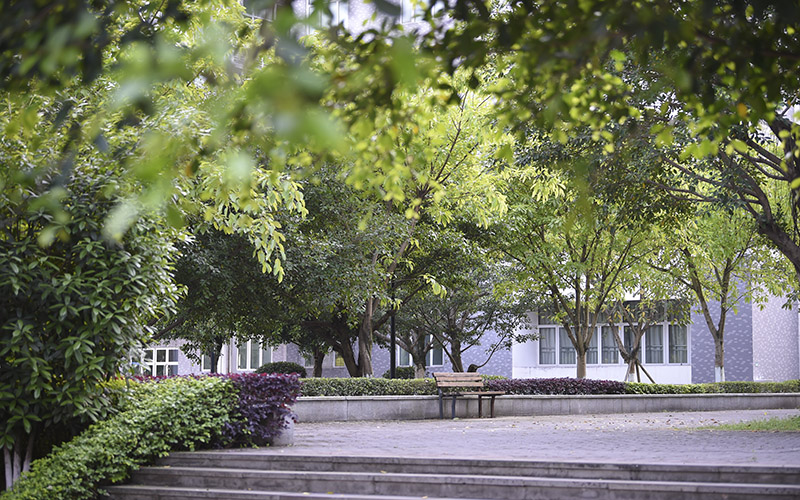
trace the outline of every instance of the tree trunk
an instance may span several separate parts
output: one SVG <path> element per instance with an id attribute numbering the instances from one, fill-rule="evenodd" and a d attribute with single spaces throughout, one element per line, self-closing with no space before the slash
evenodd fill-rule
<path id="1" fill-rule="evenodd" d="M 426 367 L 424 361 L 424 357 L 421 364 L 415 359 L 414 362 L 415 378 L 424 378 L 426 375 Z"/>
<path id="2" fill-rule="evenodd" d="M 451 360 L 452 370 L 455 372 L 464 372 L 465 370 L 463 365 L 461 344 L 460 340 L 456 339 L 451 339 L 451 350 L 449 354 L 450 362 Z"/>
<path id="3" fill-rule="evenodd" d="M 348 374 L 352 377 L 360 377 L 359 366 L 356 362 L 355 354 L 353 350 L 352 345 L 348 342 L 340 342 L 339 348 L 335 350 L 342 358 L 348 371 Z"/>
<path id="4" fill-rule="evenodd" d="M 715 337 L 715 382 L 725 382 L 724 361 L 724 343 L 722 337 Z"/>
<path id="5" fill-rule="evenodd" d="M 367 299 L 365 310 L 359 329 L 358 340 L 358 376 L 365 377 L 373 377 L 372 359 L 373 333 L 373 319 L 375 299 Z"/>
<path id="6" fill-rule="evenodd" d="M 637 364 L 635 358 L 630 358 L 627 362 L 627 367 L 625 379 L 625 382 L 636 382 L 636 368 Z"/>
<path id="7" fill-rule="evenodd" d="M 314 361 L 313 373 L 313 377 L 318 378 L 322 377 L 323 369 L 323 364 L 326 352 L 321 349 L 314 349 L 312 354 Z"/>
<path id="8" fill-rule="evenodd" d="M 587 367 L 586 362 L 586 352 L 584 349 L 582 352 L 576 350 L 577 360 L 577 372 L 576 376 L 580 379 L 586 378 Z"/>
<path id="9" fill-rule="evenodd" d="M 6 490 L 10 490 L 14 482 L 13 471 L 12 448 L 7 445 L 3 447 L 4 456 L 5 482 Z"/>

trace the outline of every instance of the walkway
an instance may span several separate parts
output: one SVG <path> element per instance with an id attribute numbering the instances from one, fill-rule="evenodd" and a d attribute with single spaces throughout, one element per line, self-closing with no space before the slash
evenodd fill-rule
<path id="1" fill-rule="evenodd" d="M 254 450 L 254 453 L 274 453 L 300 455 L 334 455 L 477 458 L 498 459 L 524 459 L 558 461 L 585 461 L 615 463 L 727 464 L 800 465 L 800 433 L 754 432 L 702 430 L 698 427 L 780 417 L 800 416 L 800 409 L 700 412 L 676 412 L 641 414 L 517 417 L 445 420 L 297 423 L 294 432 L 294 446 Z"/>

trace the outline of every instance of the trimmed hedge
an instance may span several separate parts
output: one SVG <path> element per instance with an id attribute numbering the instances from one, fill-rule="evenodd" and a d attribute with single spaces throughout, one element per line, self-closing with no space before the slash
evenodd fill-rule
<path id="1" fill-rule="evenodd" d="M 94 424 L 76 438 L 56 448 L 46 457 L 35 461 L 30 470 L 17 482 L 12 490 L 0 496 L 4 500 L 31 499 L 89 499 L 103 493 L 102 486 L 126 480 L 130 471 L 174 450 L 192 450 L 202 446 L 218 446 L 232 444 L 263 444 L 276 434 L 284 424 L 284 417 L 292 414 L 288 406 L 296 400 L 300 385 L 296 375 L 269 375 L 248 374 L 225 376 L 156 378 L 130 383 L 130 389 L 118 401 L 119 413 L 107 420 Z"/>
<path id="2" fill-rule="evenodd" d="M 433 379 L 395 379 L 373 378 L 311 378 L 303 380 L 301 392 L 303 396 L 363 396 L 386 395 L 429 395 L 436 394 L 436 387 Z"/>
<path id="3" fill-rule="evenodd" d="M 262 374 L 265 373 L 281 373 L 286 374 L 297 373 L 302 378 L 307 378 L 307 372 L 305 368 L 297 363 L 285 361 L 278 361 L 264 364 L 256 370 L 256 373 Z"/>
<path id="4" fill-rule="evenodd" d="M 566 378 L 534 379 L 506 379 L 502 377 L 483 375 L 488 390 L 503 390 L 510 394 L 531 395 L 545 394 L 558 395 L 627 394 L 680 394 L 703 393 L 763 393 L 800 392 L 800 380 L 784 382 L 730 382 L 706 384 L 651 384 L 601 380 Z M 421 379 L 346 378 L 311 378 L 302 381 L 302 396 L 366 396 L 389 395 L 437 395 L 434 379 Z"/>
<path id="5" fill-rule="evenodd" d="M 495 390 L 504 391 L 510 394 L 531 395 L 545 394 L 558 395 L 618 394 L 626 394 L 625 382 L 587 379 L 563 378 L 549 378 L 547 379 L 519 379 L 487 380 L 486 385 L 489 390 Z"/>
<path id="6" fill-rule="evenodd" d="M 395 379 L 414 379 L 416 374 L 414 367 L 410 366 L 404 366 L 400 367 L 396 367 L 395 372 Z M 381 377 L 385 379 L 390 379 L 390 370 L 387 370 Z"/>
<path id="7" fill-rule="evenodd" d="M 800 380 L 791 380 L 783 382 L 765 382 L 733 381 L 717 383 L 693 384 L 662 384 L 626 383 L 626 393 L 631 394 L 691 394 L 714 393 L 795 393 L 800 392 Z"/>

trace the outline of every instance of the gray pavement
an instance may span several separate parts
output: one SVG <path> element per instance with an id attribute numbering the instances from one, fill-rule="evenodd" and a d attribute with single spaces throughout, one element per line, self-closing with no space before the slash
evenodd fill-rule
<path id="1" fill-rule="evenodd" d="M 795 416 L 800 416 L 800 409 L 786 410 L 762 410 L 595 415 L 513 417 L 443 420 L 298 423 L 294 430 L 294 445 L 257 450 L 253 452 L 301 455 L 334 455 L 516 459 L 621 463 L 717 464 L 800 465 L 800 432 L 769 432 L 725 431 L 700 428 L 719 424 Z"/>

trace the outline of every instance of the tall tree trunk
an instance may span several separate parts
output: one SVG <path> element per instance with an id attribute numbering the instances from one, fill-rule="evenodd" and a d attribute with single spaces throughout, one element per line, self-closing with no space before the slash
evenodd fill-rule
<path id="1" fill-rule="evenodd" d="M 715 373 L 715 382 L 725 382 L 724 361 L 724 346 L 723 337 L 715 337 L 715 365 L 714 369 Z"/>
<path id="2" fill-rule="evenodd" d="M 577 360 L 577 372 L 576 376 L 580 379 L 586 378 L 587 367 L 586 362 L 586 350 L 576 350 Z"/>
<path id="3" fill-rule="evenodd" d="M 366 301 L 365 311 L 359 328 L 358 339 L 358 376 L 365 377 L 373 377 L 372 357 L 373 335 L 373 319 L 375 300 L 371 298 Z"/>
<path id="4" fill-rule="evenodd" d="M 453 335 L 450 339 L 450 349 L 447 353 L 448 357 L 451 362 L 453 372 L 464 372 L 465 370 L 463 365 L 462 352 L 462 344 L 460 340 Z"/>
<path id="5" fill-rule="evenodd" d="M 322 377 L 323 369 L 323 364 L 325 356 L 325 351 L 319 348 L 315 348 L 312 354 L 314 362 L 313 373 L 313 377 L 318 378 Z"/>
<path id="6" fill-rule="evenodd" d="M 3 447 L 4 456 L 5 482 L 6 490 L 10 490 L 14 483 L 13 472 L 12 447 L 7 445 Z"/>
<path id="7" fill-rule="evenodd" d="M 336 351 L 342 358 L 348 371 L 348 374 L 352 377 L 360 377 L 359 366 L 356 362 L 356 358 L 352 346 L 349 342 L 340 342 L 340 344 L 336 350 Z"/>

